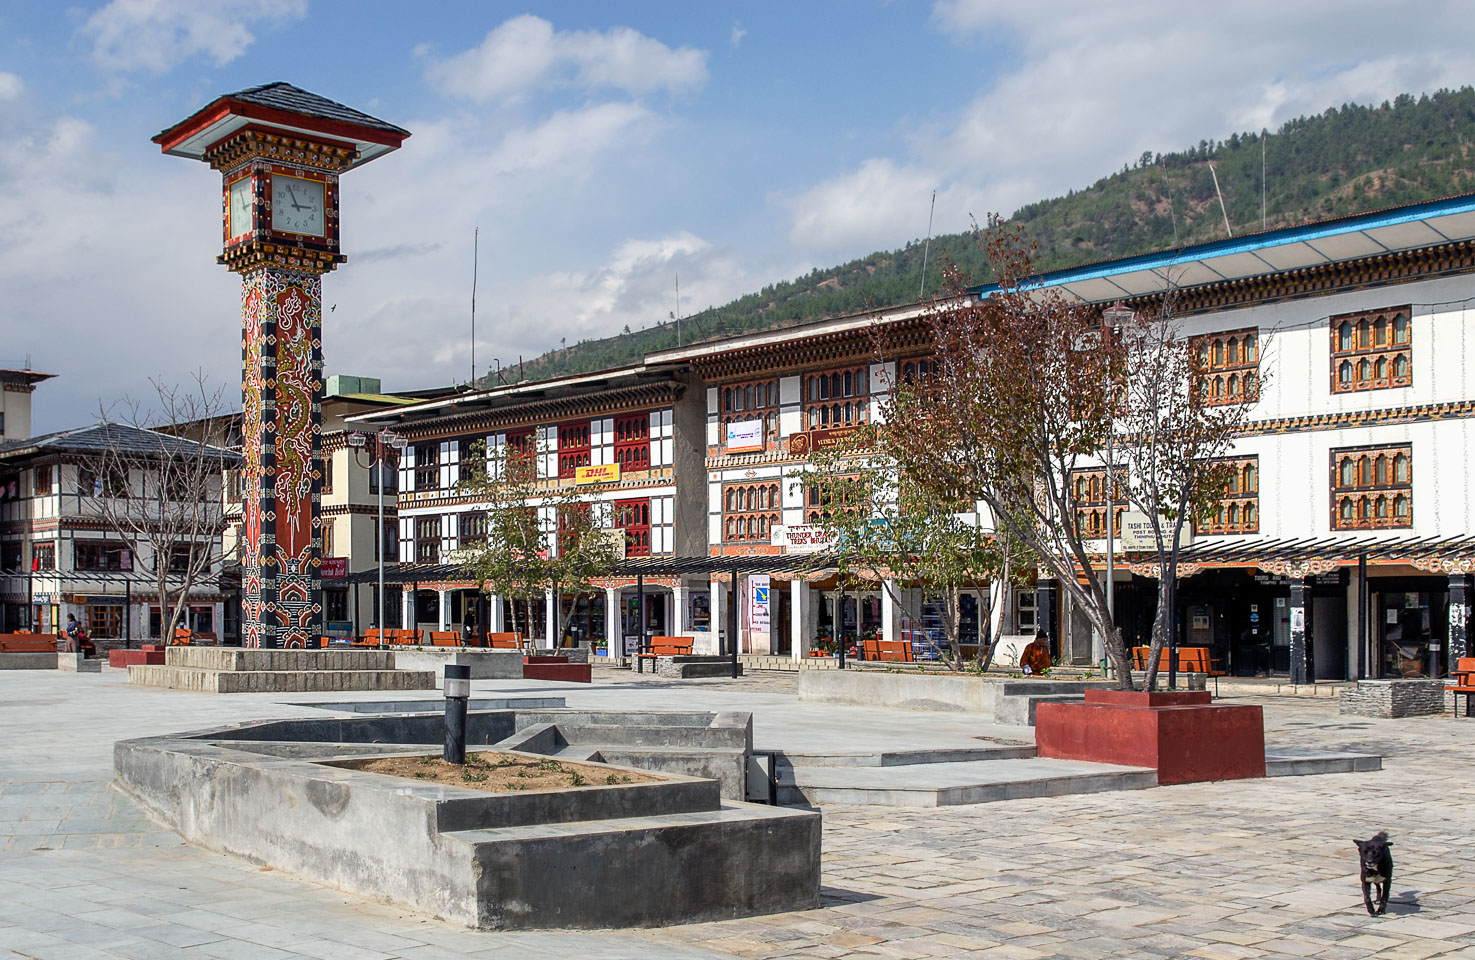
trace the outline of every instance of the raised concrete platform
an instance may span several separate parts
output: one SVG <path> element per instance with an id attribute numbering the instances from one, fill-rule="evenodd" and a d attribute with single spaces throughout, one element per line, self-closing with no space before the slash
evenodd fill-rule
<path id="1" fill-rule="evenodd" d="M 475 927 L 507 929 L 655 926 L 816 908 L 819 904 L 821 830 L 819 814 L 723 800 L 719 781 L 662 771 L 661 781 L 635 784 L 599 783 L 553 791 L 498 794 L 353 770 L 340 763 L 368 755 L 420 755 L 439 751 L 442 717 L 427 713 L 258 722 L 115 744 L 115 783 L 156 817 L 193 842 L 353 892 L 386 899 Z M 561 731 L 598 730 L 603 737 L 626 716 L 637 740 L 750 742 L 751 714 L 663 714 L 574 711 L 488 711 L 468 716 L 468 741 L 487 744 L 520 734 L 523 740 L 566 741 Z M 610 766 L 612 776 L 630 768 Z"/>
<path id="2" fill-rule="evenodd" d="M 437 648 L 421 648 L 395 648 L 392 653 L 394 668 L 402 670 L 431 671 L 439 682 L 444 676 L 444 666 L 448 664 L 470 667 L 470 680 L 506 679 L 522 679 L 522 654 L 516 650 Z"/>
<path id="3" fill-rule="evenodd" d="M 395 652 L 371 650 L 286 650 L 173 646 L 167 648 L 165 665 L 137 664 L 128 666 L 129 682 L 139 685 L 196 692 L 223 693 L 296 693 L 374 690 L 435 690 L 436 678 L 432 672 L 395 670 Z"/>
<path id="4" fill-rule="evenodd" d="M 56 663 L 56 669 L 63 672 L 80 673 L 101 673 L 103 662 L 100 658 L 87 658 L 81 653 L 60 652 L 53 655 Z"/>
<path id="5" fill-rule="evenodd" d="M 1042 679 L 1017 679 L 994 675 L 969 675 L 879 668 L 873 665 L 842 670 L 804 670 L 799 672 L 799 695 L 800 701 L 857 705 L 909 710 L 978 713 L 992 718 L 996 723 L 1012 725 L 1033 725 L 1037 704 L 1044 702 L 1083 702 L 1086 690 L 1114 688 L 1114 681 L 1073 681 Z"/>
<path id="6" fill-rule="evenodd" d="M 0 670 L 54 670 L 58 669 L 57 653 L 53 652 L 0 652 Z"/>

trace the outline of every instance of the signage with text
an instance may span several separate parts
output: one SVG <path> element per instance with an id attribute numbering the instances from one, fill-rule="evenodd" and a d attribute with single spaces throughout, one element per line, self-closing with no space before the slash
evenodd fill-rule
<path id="1" fill-rule="evenodd" d="M 785 548 L 788 553 L 813 553 L 822 551 L 830 547 L 832 540 L 830 533 L 821 526 L 813 524 L 798 524 L 785 526 L 776 525 L 772 528 L 771 543 L 775 546 Z"/>
<path id="2" fill-rule="evenodd" d="M 320 575 L 322 579 L 340 579 L 346 577 L 348 558 L 344 557 L 326 557 L 322 559 Z"/>
<path id="3" fill-rule="evenodd" d="M 621 466 L 617 463 L 610 464 L 578 466 L 575 472 L 575 482 L 579 485 L 610 482 L 619 482 Z"/>
<path id="4" fill-rule="evenodd" d="M 752 575 L 748 579 L 750 605 L 749 610 L 749 626 L 752 631 L 766 633 L 770 631 L 770 579 L 768 575 Z"/>
<path id="5" fill-rule="evenodd" d="M 850 441 L 857 434 L 870 431 L 870 427 L 866 425 L 856 425 L 812 430 L 791 435 L 788 439 L 789 453 L 795 456 L 804 456 L 811 452 L 832 448 Z"/>
<path id="6" fill-rule="evenodd" d="M 726 425 L 725 447 L 727 453 L 762 452 L 765 448 L 765 421 L 760 419 L 730 421 Z"/>

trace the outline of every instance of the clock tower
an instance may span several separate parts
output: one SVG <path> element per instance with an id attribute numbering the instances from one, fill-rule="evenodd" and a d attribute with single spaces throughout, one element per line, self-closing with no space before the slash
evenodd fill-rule
<path id="1" fill-rule="evenodd" d="M 321 633 L 321 405 L 323 389 L 321 322 L 321 278 L 340 263 L 339 175 L 400 147 L 408 131 L 281 81 L 227 94 L 152 139 L 166 154 L 204 161 L 222 173 L 221 217 L 224 249 L 217 261 L 242 277 L 243 524 L 241 538 L 243 643 L 253 647 L 316 647 Z"/>

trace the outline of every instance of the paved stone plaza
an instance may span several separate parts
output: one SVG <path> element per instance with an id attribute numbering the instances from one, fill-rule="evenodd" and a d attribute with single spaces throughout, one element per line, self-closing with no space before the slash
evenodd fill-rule
<path id="1" fill-rule="evenodd" d="M 339 958 L 542 957 L 1046 957 L 1361 958 L 1475 957 L 1475 787 L 1470 786 L 1475 721 L 1435 718 L 1390 721 L 1340 717 L 1334 702 L 1263 698 L 1272 743 L 1383 753 L 1384 771 L 1184 786 L 924 810 L 825 806 L 824 906 L 818 911 L 652 930 L 599 933 L 481 933 L 349 896 L 187 845 L 152 823 L 109 787 L 113 741 L 240 720 L 312 714 L 283 700 L 377 699 L 383 695 L 219 696 L 129 687 L 117 670 L 96 674 L 16 671 L 0 680 L 0 958 Z M 599 670 L 591 687 L 514 681 L 477 682 L 476 695 L 557 695 L 575 707 L 753 710 L 758 748 L 804 744 L 906 746 L 975 743 L 974 736 L 1020 736 L 960 715 L 908 713 L 797 703 L 792 676 L 761 674 L 738 681 L 672 681 Z M 1361 906 L 1352 841 L 1380 829 L 1391 832 L 1398 869 L 1387 917 L 1369 918 Z"/>

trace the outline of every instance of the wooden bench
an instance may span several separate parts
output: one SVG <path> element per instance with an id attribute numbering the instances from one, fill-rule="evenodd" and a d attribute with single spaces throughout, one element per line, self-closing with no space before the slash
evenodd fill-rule
<path id="1" fill-rule="evenodd" d="M 57 642 L 54 638 L 31 634 L 0 634 L 0 652 L 11 653 L 50 653 L 57 652 Z"/>
<path id="2" fill-rule="evenodd" d="M 192 643 L 193 637 L 192 632 L 186 628 L 176 628 L 174 632 L 174 637 L 172 642 L 177 645 L 188 645 Z"/>
<path id="3" fill-rule="evenodd" d="M 870 661 L 914 662 L 915 658 L 912 645 L 909 641 L 888 641 L 877 638 L 868 638 L 861 641 L 862 659 Z"/>
<path id="4" fill-rule="evenodd" d="M 522 638 L 516 632 L 494 632 L 487 635 L 488 644 L 491 648 L 500 649 L 520 649 L 522 645 Z"/>
<path id="5" fill-rule="evenodd" d="M 1177 647 L 1178 673 L 1202 673 L 1212 677 L 1226 676 L 1224 671 L 1217 669 L 1216 662 L 1210 658 L 1210 648 L 1204 647 Z M 1132 649 L 1135 670 L 1146 671 L 1151 647 L 1139 646 Z M 1165 646 L 1160 652 L 1158 670 L 1160 674 L 1170 671 L 1171 651 Z"/>
<path id="6" fill-rule="evenodd" d="M 1450 679 L 1454 680 L 1454 684 L 1446 685 L 1444 689 L 1454 694 L 1454 716 L 1459 717 L 1459 697 L 1465 696 L 1465 713 L 1467 717 L 1473 716 L 1471 695 L 1475 693 L 1475 657 L 1459 658 L 1454 668 L 1450 672 Z"/>
<path id="7" fill-rule="evenodd" d="M 431 645 L 438 647 L 457 647 L 462 645 L 459 634 L 454 631 L 431 631 L 430 634 Z"/>
<path id="8" fill-rule="evenodd" d="M 636 652 L 637 673 L 643 673 L 643 667 L 645 660 L 655 660 L 661 657 L 687 656 L 692 654 L 693 638 L 685 637 L 661 636 L 650 636 L 648 640 L 647 650 Z"/>

